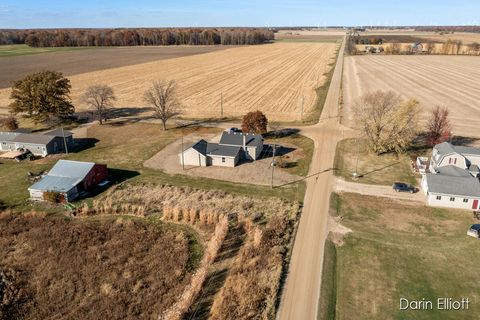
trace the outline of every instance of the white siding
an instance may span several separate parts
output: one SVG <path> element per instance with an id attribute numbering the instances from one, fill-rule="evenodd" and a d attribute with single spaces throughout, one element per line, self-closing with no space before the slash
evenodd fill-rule
<path id="1" fill-rule="evenodd" d="M 437 166 L 438 167 L 446 166 L 449 165 L 453 165 L 458 167 L 462 169 L 466 169 L 467 168 L 466 163 L 466 161 L 464 157 L 458 154 L 450 154 L 452 155 L 445 156 L 442 160 Z"/>
<path id="2" fill-rule="evenodd" d="M 196 166 L 207 166 L 207 164 L 206 157 L 194 149 L 190 148 L 184 151 L 184 157 L 185 165 Z M 181 165 L 182 163 L 182 155 L 180 152 L 179 157 L 179 161 Z"/>
<path id="3" fill-rule="evenodd" d="M 237 163 L 238 157 L 235 158 L 218 156 L 210 156 L 211 160 L 211 165 L 216 166 L 231 167 L 235 167 L 236 163 Z"/>
<path id="4" fill-rule="evenodd" d="M 439 207 L 454 208 L 460 209 L 473 210 L 472 206 L 473 206 L 475 200 L 480 200 L 480 198 L 473 198 L 456 196 L 448 195 L 444 195 L 430 194 L 430 192 L 427 196 L 427 204 L 431 206 Z M 454 197 L 453 201 L 449 200 Z M 465 199 L 468 202 L 464 202 Z"/>

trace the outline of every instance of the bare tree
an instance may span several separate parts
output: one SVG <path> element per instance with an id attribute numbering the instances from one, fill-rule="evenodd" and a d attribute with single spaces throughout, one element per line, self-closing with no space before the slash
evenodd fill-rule
<path id="1" fill-rule="evenodd" d="M 451 126 L 450 122 L 448 118 L 449 113 L 447 108 L 445 107 L 436 106 L 432 112 L 430 117 L 427 123 L 426 132 L 426 138 L 428 146 L 433 146 L 440 143 L 450 140 L 452 135 L 451 130 Z"/>
<path id="2" fill-rule="evenodd" d="M 405 101 L 398 95 L 392 92 L 376 91 L 365 95 L 358 100 L 354 107 L 356 117 L 361 129 L 366 137 L 369 145 L 373 152 L 377 154 L 393 151 L 397 153 L 405 151 L 410 145 L 416 135 L 418 119 L 418 101 L 412 100 Z"/>
<path id="3" fill-rule="evenodd" d="M 167 129 L 166 124 L 169 119 L 176 116 L 181 114 L 181 105 L 177 99 L 177 92 L 176 94 L 177 86 L 175 80 L 166 81 L 163 80 L 159 81 L 155 81 L 150 89 L 146 90 L 144 94 L 144 101 L 153 106 L 155 116 L 162 121 L 164 131 Z"/>
<path id="4" fill-rule="evenodd" d="M 107 121 L 110 110 L 113 106 L 113 102 L 117 100 L 116 99 L 114 92 L 112 88 L 106 85 L 95 85 L 88 87 L 86 91 L 81 98 L 84 103 L 85 103 L 94 110 L 99 120 L 100 126 L 104 120 Z"/>

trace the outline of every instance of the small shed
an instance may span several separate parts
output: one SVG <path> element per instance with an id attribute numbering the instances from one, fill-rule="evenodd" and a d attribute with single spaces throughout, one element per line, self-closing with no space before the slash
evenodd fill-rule
<path id="1" fill-rule="evenodd" d="M 107 165 L 98 164 L 91 162 L 85 162 L 66 160 L 59 160 L 51 170 L 44 177 L 29 188 L 30 198 L 36 201 L 46 201 L 45 193 L 50 192 L 58 194 L 60 197 L 59 202 L 67 202 L 75 200 L 79 196 L 79 192 L 91 190 L 108 177 Z"/>

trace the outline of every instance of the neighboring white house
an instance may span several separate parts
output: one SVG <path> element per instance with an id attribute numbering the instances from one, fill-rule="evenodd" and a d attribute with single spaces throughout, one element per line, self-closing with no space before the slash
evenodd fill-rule
<path id="1" fill-rule="evenodd" d="M 246 134 L 239 132 L 223 132 L 219 143 L 214 143 L 208 142 L 202 139 L 185 150 L 179 154 L 180 164 L 183 161 L 185 165 L 196 166 L 216 166 L 235 167 L 241 159 L 246 160 L 255 160 L 259 159 L 263 150 L 263 136 L 255 134 Z"/>
<path id="2" fill-rule="evenodd" d="M 430 172 L 422 176 L 422 187 L 427 197 L 427 204 L 433 206 L 475 210 L 479 210 L 480 194 L 479 168 L 480 160 L 480 149 L 476 148 L 456 146 L 446 142 L 434 146 L 430 166 Z"/>

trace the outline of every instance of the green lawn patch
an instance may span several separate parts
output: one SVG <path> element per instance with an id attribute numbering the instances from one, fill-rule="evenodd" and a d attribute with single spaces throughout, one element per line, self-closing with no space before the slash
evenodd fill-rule
<path id="1" fill-rule="evenodd" d="M 34 54 L 54 52 L 60 52 L 71 51 L 91 49 L 95 47 L 45 47 L 37 48 L 31 47 L 25 44 L 18 44 L 16 45 L 0 45 L 0 57 L 9 57 Z"/>
<path id="2" fill-rule="evenodd" d="M 360 177 L 357 181 L 362 183 L 373 184 L 390 185 L 397 181 L 405 182 L 416 185 L 416 177 L 411 168 L 411 155 L 407 154 L 396 155 L 389 153 L 390 154 L 376 155 L 367 148 L 366 140 L 353 138 L 340 141 L 337 145 L 334 166 L 336 175 L 341 177 L 348 181 L 353 181 L 353 174 L 356 170 Z"/>
<path id="3" fill-rule="evenodd" d="M 11 160 L 2 160 L 0 166 L 0 203 L 8 207 L 15 207 L 20 210 L 29 209 L 28 196 L 28 188 L 32 183 L 27 178 L 28 172 L 38 173 L 49 169 L 61 158 L 65 159 L 94 162 L 107 164 L 115 181 L 120 182 L 128 179 L 132 183 L 140 183 L 147 182 L 159 184 L 169 184 L 177 186 L 187 185 L 195 188 L 206 189 L 221 189 L 229 192 L 264 197 L 276 196 L 285 199 L 303 201 L 305 189 L 305 183 L 301 181 L 286 186 L 274 188 L 229 182 L 212 179 L 191 177 L 180 175 L 170 175 L 160 171 L 152 170 L 143 167 L 143 162 L 151 157 L 167 145 L 181 137 L 181 129 L 171 129 L 164 132 L 158 124 L 114 122 L 104 125 L 94 125 L 88 129 L 89 139 L 97 139 L 91 141 L 91 145 L 83 150 L 65 155 L 57 155 L 34 161 L 23 161 L 19 163 Z M 195 131 L 205 133 L 218 131 L 218 128 L 191 127 L 184 129 L 185 136 Z"/>
<path id="4" fill-rule="evenodd" d="M 283 159 L 285 159 L 285 167 L 280 169 L 292 174 L 302 176 L 306 176 L 308 173 L 310 165 L 312 160 L 314 148 L 314 141 L 307 137 L 300 134 L 292 134 L 292 135 L 284 137 L 273 139 L 267 139 L 266 143 L 280 145 L 286 148 L 290 147 L 296 149 L 288 153 L 283 156 Z"/>
<path id="5" fill-rule="evenodd" d="M 354 314 L 356 319 L 474 319 L 480 311 L 480 295 L 478 290 L 477 281 L 480 275 L 478 249 L 479 241 L 466 236 L 466 232 L 471 224 L 475 222 L 469 211 L 441 209 L 356 194 L 340 194 L 341 205 L 333 203 L 332 211 L 337 211 L 341 219 L 341 223 L 354 231 L 345 237 L 343 245 L 336 247 L 336 302 L 335 319 L 351 319 Z M 455 299 L 470 298 L 470 310 L 449 311 L 441 310 L 399 310 L 400 297 L 412 300 L 432 300 L 436 306 L 436 298 L 449 297 Z"/>

